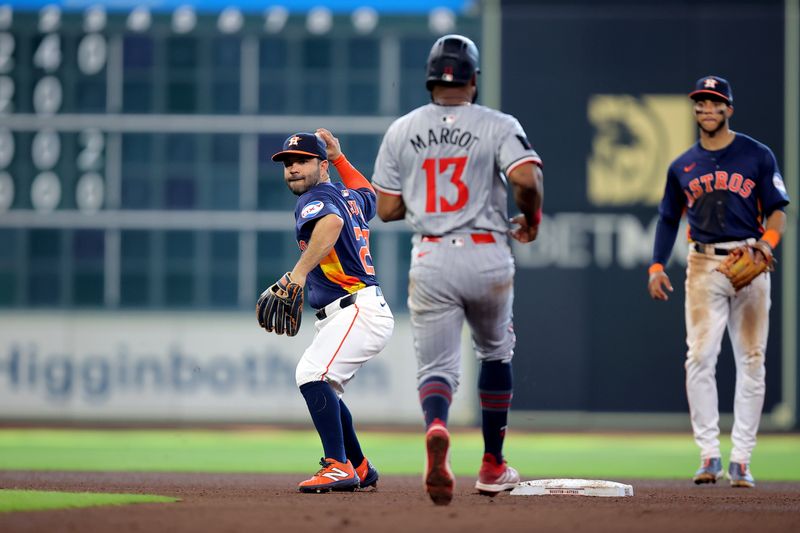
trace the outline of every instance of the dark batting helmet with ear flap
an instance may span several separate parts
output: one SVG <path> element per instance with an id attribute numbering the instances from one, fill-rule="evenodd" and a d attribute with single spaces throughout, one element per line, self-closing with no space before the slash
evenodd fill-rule
<path id="1" fill-rule="evenodd" d="M 426 86 L 429 91 L 437 84 L 452 85 L 466 85 L 476 73 L 479 73 L 479 51 L 473 41 L 461 35 L 451 34 L 439 38 L 432 46 L 427 62 L 427 79 Z"/>

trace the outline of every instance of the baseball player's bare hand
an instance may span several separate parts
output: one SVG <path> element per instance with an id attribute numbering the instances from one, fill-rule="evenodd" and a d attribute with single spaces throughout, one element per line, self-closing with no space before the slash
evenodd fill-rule
<path id="1" fill-rule="evenodd" d="M 666 273 L 662 271 L 663 272 L 655 272 L 649 276 L 648 289 L 650 295 L 653 299 L 666 301 L 669 299 L 666 291 L 673 292 L 673 288 L 669 279 Z"/>
<path id="2" fill-rule="evenodd" d="M 342 153 L 339 141 L 336 137 L 334 137 L 330 131 L 324 128 L 318 128 L 315 133 L 326 145 L 327 156 L 330 161 L 336 160 Z"/>
<path id="3" fill-rule="evenodd" d="M 290 271 L 290 275 L 292 282 L 296 283 L 302 287 L 305 287 L 306 282 L 307 278 L 307 274 L 301 272 L 297 270 Z"/>
<path id="4" fill-rule="evenodd" d="M 769 243 L 768 243 L 760 239 L 753 247 L 754 253 L 754 257 L 756 264 L 766 263 L 767 265 L 771 265 L 773 261 L 773 252 L 772 248 Z"/>
<path id="5" fill-rule="evenodd" d="M 529 243 L 534 241 L 538 235 L 538 225 L 534 226 L 529 225 L 524 215 L 520 214 L 510 219 L 510 223 L 520 226 L 515 229 L 512 229 L 509 233 L 512 238 L 522 243 Z"/>

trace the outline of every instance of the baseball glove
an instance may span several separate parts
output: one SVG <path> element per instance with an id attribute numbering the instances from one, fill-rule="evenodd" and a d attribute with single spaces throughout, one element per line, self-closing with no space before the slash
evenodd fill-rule
<path id="1" fill-rule="evenodd" d="M 750 284 L 756 277 L 765 272 L 774 270 L 774 260 L 772 250 L 769 244 L 759 240 L 756 244 L 739 247 L 731 251 L 717 269 L 727 277 L 736 291 L 740 290 Z"/>
<path id="2" fill-rule="evenodd" d="M 304 299 L 303 288 L 298 284 L 293 282 L 288 272 L 261 294 L 256 306 L 256 314 L 260 326 L 270 332 L 274 332 L 279 335 L 295 336 L 300 329 Z"/>

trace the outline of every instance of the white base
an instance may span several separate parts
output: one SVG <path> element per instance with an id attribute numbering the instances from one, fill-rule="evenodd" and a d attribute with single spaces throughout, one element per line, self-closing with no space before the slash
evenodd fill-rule
<path id="1" fill-rule="evenodd" d="M 576 479 L 542 479 L 520 482 L 518 486 L 509 493 L 514 496 L 561 495 L 607 497 L 626 497 L 633 496 L 633 486 L 611 481 Z"/>

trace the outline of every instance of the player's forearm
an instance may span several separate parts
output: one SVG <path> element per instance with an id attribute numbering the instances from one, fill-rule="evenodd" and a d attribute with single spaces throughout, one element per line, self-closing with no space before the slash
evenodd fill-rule
<path id="1" fill-rule="evenodd" d="M 318 266 L 322 259 L 328 255 L 338 239 L 343 225 L 343 220 L 339 217 L 330 213 L 316 223 L 307 247 L 296 264 L 291 273 L 292 280 L 303 286 L 309 272 Z"/>
<path id="2" fill-rule="evenodd" d="M 404 219 L 406 214 L 406 207 L 404 202 L 402 196 L 389 195 L 378 191 L 377 194 L 377 210 L 379 218 L 385 222 Z"/>
<path id="3" fill-rule="evenodd" d="M 767 219 L 765 227 L 765 231 L 761 238 L 769 244 L 772 249 L 776 248 L 785 230 L 786 222 L 786 216 L 784 212 L 780 210 L 776 210 L 771 213 Z"/>
<path id="4" fill-rule="evenodd" d="M 667 262 L 672 251 L 677 235 L 679 228 L 679 223 L 668 221 L 662 217 L 659 217 L 656 228 L 652 265 L 660 265 L 663 267 Z"/>
<path id="5" fill-rule="evenodd" d="M 543 196 L 540 190 L 525 189 L 515 186 L 514 189 L 514 197 L 515 203 L 523 215 L 530 226 L 538 225 L 543 202 Z"/>
<path id="6" fill-rule="evenodd" d="M 531 226 L 538 225 L 541 215 L 541 211 L 543 203 L 543 176 L 540 168 L 534 164 L 528 164 L 515 168 L 509 176 L 513 189 L 515 203 L 520 210 L 525 216 L 527 223 Z"/>
<path id="7" fill-rule="evenodd" d="M 373 191 L 374 190 L 371 184 L 346 158 L 342 152 L 333 162 L 335 167 L 340 175 L 345 186 L 351 189 L 355 189 L 366 188 Z"/>

